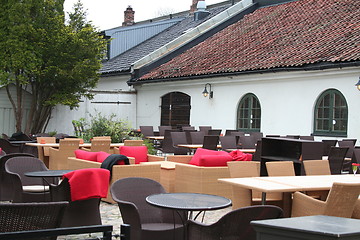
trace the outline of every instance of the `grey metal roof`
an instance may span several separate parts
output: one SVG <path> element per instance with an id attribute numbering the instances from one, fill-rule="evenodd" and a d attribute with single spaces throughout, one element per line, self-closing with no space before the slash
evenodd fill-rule
<path id="1" fill-rule="evenodd" d="M 186 31 L 199 25 L 205 21 L 211 18 L 230 7 L 231 7 L 231 3 L 226 4 L 212 8 L 206 9 L 210 12 L 209 16 L 208 16 L 201 20 L 195 21 L 193 14 L 187 14 L 183 20 L 161 32 L 158 34 L 123 53 L 103 63 L 103 65 L 100 71 L 101 74 L 111 74 L 130 71 L 131 64 L 132 64 L 143 57 L 173 40 L 181 35 Z"/>
<path id="2" fill-rule="evenodd" d="M 143 24 L 124 27 L 120 27 L 107 30 L 105 30 L 105 35 L 111 37 L 110 52 L 110 59 L 122 53 L 144 41 L 148 39 L 170 27 L 174 25 L 184 18 L 178 18 L 176 19 L 171 19 Z"/>

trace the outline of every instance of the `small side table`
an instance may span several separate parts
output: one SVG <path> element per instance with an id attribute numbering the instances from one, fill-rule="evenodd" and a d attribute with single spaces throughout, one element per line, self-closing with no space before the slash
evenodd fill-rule
<path id="1" fill-rule="evenodd" d="M 317 215 L 315 216 L 311 216 L 277 219 L 252 221 L 251 223 L 257 233 L 257 240 L 286 240 L 290 239 L 303 240 L 315 240 L 322 239 L 331 240 L 335 239 L 350 240 L 360 239 L 360 220 L 347 218 L 334 217 L 330 216 Z"/>

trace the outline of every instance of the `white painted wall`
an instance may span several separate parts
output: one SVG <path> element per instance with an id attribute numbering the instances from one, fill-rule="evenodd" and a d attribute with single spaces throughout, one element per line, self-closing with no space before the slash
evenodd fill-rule
<path id="1" fill-rule="evenodd" d="M 232 129 L 236 128 L 236 113 L 240 99 L 247 93 L 254 93 L 260 101 L 262 112 L 261 131 L 265 134 L 278 134 L 282 135 L 291 134 L 310 135 L 313 129 L 314 104 L 323 91 L 332 88 L 339 90 L 344 96 L 348 105 L 348 138 L 360 138 L 360 130 L 357 125 L 360 118 L 358 103 L 360 99 L 360 93 L 354 86 L 360 74 L 360 67 L 355 68 L 337 69 L 314 71 L 304 71 L 258 74 L 245 75 L 197 80 L 182 81 L 166 83 L 148 84 L 137 87 L 137 127 L 141 125 L 149 125 L 158 126 L 160 122 L 160 114 L 161 96 L 173 91 L 181 91 L 191 96 L 191 109 L 190 124 L 195 126 L 204 125 L 211 125 L 215 128 Z M 214 94 L 214 99 L 205 98 L 201 94 L 207 82 L 211 83 Z"/>
<path id="2" fill-rule="evenodd" d="M 120 76 L 101 78 L 97 86 L 93 100 L 85 99 L 80 103 L 80 107 L 74 110 L 70 110 L 69 107 L 63 106 L 59 106 L 54 109 L 50 122 L 47 128 L 47 131 L 53 131 L 65 133 L 72 135 L 74 131 L 72 124 L 72 120 L 79 120 L 80 118 L 84 118 L 88 121 L 90 121 L 91 117 L 99 113 L 104 116 L 109 116 L 112 114 L 116 114 L 117 119 L 121 119 L 129 122 L 131 126 L 136 126 L 136 92 L 125 83 L 129 79 L 129 75 L 124 75 Z"/>

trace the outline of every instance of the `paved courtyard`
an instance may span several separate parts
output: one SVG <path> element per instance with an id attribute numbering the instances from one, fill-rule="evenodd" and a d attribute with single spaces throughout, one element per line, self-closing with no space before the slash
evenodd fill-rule
<path id="1" fill-rule="evenodd" d="M 101 202 L 100 207 L 103 225 L 112 225 L 114 230 L 113 231 L 113 239 L 120 239 L 119 235 L 120 233 L 120 226 L 122 223 L 120 212 L 117 204 L 110 204 L 105 202 Z M 231 211 L 231 207 L 220 210 L 206 212 L 204 219 L 204 223 L 208 223 L 207 224 L 215 222 L 222 216 L 227 212 Z M 61 236 L 57 238 L 63 240 L 68 239 L 97 239 L 103 235 L 99 233 L 97 234 L 91 234 L 91 236 L 88 234 L 77 235 Z M 201 221 L 202 215 L 200 215 L 198 220 Z"/>

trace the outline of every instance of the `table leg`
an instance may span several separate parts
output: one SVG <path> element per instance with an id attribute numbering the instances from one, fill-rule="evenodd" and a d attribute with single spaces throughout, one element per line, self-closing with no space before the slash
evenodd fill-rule
<path id="1" fill-rule="evenodd" d="M 266 192 L 262 192 L 262 196 L 261 203 L 262 205 L 266 205 Z"/>
<path id="2" fill-rule="evenodd" d="M 291 216 L 292 200 L 292 193 L 288 192 L 284 192 L 283 195 L 283 213 L 284 217 L 289 217 Z"/>
<path id="3" fill-rule="evenodd" d="M 233 209 L 237 209 L 242 207 L 251 206 L 252 204 L 252 190 L 250 189 L 243 188 L 239 186 L 232 186 L 233 196 L 232 203 L 232 207 Z"/>

